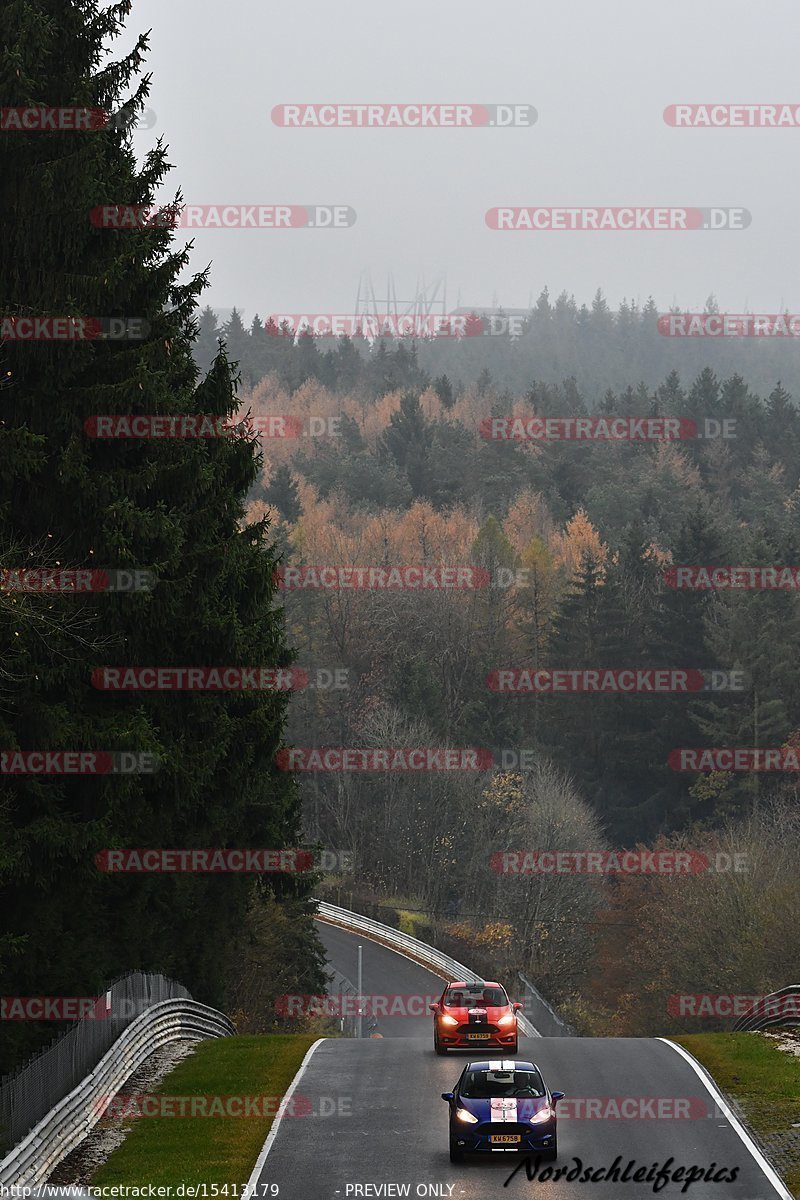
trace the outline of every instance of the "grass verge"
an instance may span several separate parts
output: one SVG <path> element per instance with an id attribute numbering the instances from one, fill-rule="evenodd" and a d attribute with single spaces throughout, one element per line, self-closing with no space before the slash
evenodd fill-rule
<path id="1" fill-rule="evenodd" d="M 739 1033 L 713 1033 L 672 1036 L 671 1040 L 683 1046 L 709 1071 L 724 1094 L 738 1104 L 744 1117 L 795 1197 L 800 1197 L 800 1138 L 792 1127 L 800 1118 L 800 1058 L 777 1048 L 773 1041 L 759 1034 Z"/>
<path id="2" fill-rule="evenodd" d="M 258 1116 L 149 1117 L 130 1118 L 131 1129 L 124 1141 L 92 1177 L 91 1184 L 166 1185 L 206 1183 L 243 1185 L 247 1181 L 271 1126 L 279 1098 L 285 1094 L 306 1053 L 317 1038 L 315 1034 L 279 1034 L 212 1039 L 199 1043 L 194 1054 L 180 1063 L 161 1083 L 154 1094 L 172 1097 L 267 1097 Z"/>

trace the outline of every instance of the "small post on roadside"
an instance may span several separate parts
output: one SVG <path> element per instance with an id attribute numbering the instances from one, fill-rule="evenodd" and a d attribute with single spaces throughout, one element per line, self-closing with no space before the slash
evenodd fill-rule
<path id="1" fill-rule="evenodd" d="M 363 1034 L 363 1009 L 362 986 L 362 945 L 358 943 L 357 958 L 358 963 L 357 970 L 358 1011 L 357 1018 L 357 1038 L 362 1038 Z"/>

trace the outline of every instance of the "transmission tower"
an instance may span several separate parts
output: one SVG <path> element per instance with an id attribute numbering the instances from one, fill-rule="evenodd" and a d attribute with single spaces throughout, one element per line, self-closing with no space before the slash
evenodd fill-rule
<path id="1" fill-rule="evenodd" d="M 417 281 L 415 296 L 409 299 L 402 299 L 398 296 L 393 273 L 387 274 L 385 297 L 377 294 L 369 271 L 363 271 L 360 276 L 354 312 L 359 317 L 381 318 L 386 317 L 395 322 L 400 318 L 413 317 L 415 328 L 425 329 L 428 318 L 433 315 L 443 317 L 447 316 L 446 291 L 446 276 L 440 276 L 429 284 L 423 279 Z"/>

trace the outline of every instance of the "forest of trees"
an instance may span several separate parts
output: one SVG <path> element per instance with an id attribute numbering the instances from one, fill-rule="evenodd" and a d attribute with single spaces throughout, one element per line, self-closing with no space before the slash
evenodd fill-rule
<path id="1" fill-rule="evenodd" d="M 462 591 L 285 590 L 289 633 L 304 667 L 348 668 L 348 689 L 299 693 L 290 709 L 289 739 L 298 746 L 477 746 L 491 749 L 499 765 L 504 751 L 526 749 L 542 775 L 534 793 L 560 796 L 561 821 L 537 819 L 527 775 L 459 773 L 418 776 L 316 774 L 303 776 L 307 828 L 325 843 L 354 849 L 358 874 L 348 885 L 367 898 L 409 897 L 423 912 L 466 922 L 464 954 L 480 935 L 503 942 L 494 924 L 505 922 L 518 965 L 528 967 L 553 997 L 611 988 L 586 942 L 608 951 L 614 926 L 608 917 L 637 887 L 599 892 L 592 881 L 547 880 L 554 909 L 537 900 L 539 881 L 499 879 L 489 867 L 490 853 L 520 844 L 542 848 L 652 845 L 657 838 L 719 839 L 761 807 L 798 797 L 790 778 L 773 774 L 675 772 L 667 763 L 671 749 L 687 746 L 780 746 L 800 740 L 800 606 L 796 591 L 676 590 L 664 578 L 670 564 L 798 564 L 800 413 L 778 381 L 762 399 L 737 374 L 720 381 L 707 367 L 685 386 L 674 372 L 657 387 L 607 391 L 595 413 L 689 416 L 735 436 L 641 443 L 491 441 L 481 435 L 482 421 L 494 414 L 578 415 L 591 411 L 572 379 L 556 386 L 532 382 L 522 397 L 502 398 L 482 380 L 445 399 L 435 385 L 399 388 L 374 398 L 357 386 L 350 392 L 331 390 L 314 378 L 290 389 L 273 373 L 244 394 L 244 407 L 253 417 L 284 413 L 331 436 L 265 439 L 265 466 L 250 496 L 250 518 L 273 517 L 285 562 L 294 565 L 476 565 L 517 584 Z M 487 675 L 498 668 L 583 667 L 679 667 L 743 672 L 743 690 L 688 695 L 564 696 L 500 695 L 487 688 Z M 750 963 L 761 983 L 779 986 L 784 931 Z M 718 879 L 724 900 L 743 880 Z M 621 965 L 619 982 L 635 992 L 634 974 Z M 568 917 L 581 895 L 580 920 Z M 639 906 L 651 894 L 640 880 Z"/>
<path id="2" fill-rule="evenodd" d="M 471 383 L 491 384 L 497 391 L 523 394 L 534 380 L 550 386 L 571 378 L 591 408 L 598 405 L 608 389 L 620 393 L 641 383 L 653 390 L 674 371 L 686 382 L 695 378 L 707 367 L 720 377 L 743 376 L 754 390 L 766 396 L 779 378 L 794 396 L 800 396 L 800 340 L 791 336 L 726 337 L 668 336 L 659 330 L 659 317 L 682 308 L 658 308 L 652 297 L 643 305 L 623 300 L 615 311 L 599 289 L 588 307 L 564 291 L 553 300 L 546 287 L 524 318 L 515 310 L 512 324 L 501 309 L 477 309 L 472 316 L 484 316 L 484 328 L 495 332 L 478 335 L 384 338 L 313 337 L 308 331 L 295 338 L 285 323 L 281 328 L 256 313 L 246 325 L 236 307 L 221 325 L 209 305 L 200 313 L 200 333 L 194 352 L 202 368 L 211 363 L 221 337 L 225 339 L 231 357 L 239 362 L 243 379 L 251 387 L 269 373 L 290 389 L 313 377 L 335 392 L 355 392 L 375 399 L 396 388 L 436 385 L 445 403 Z M 712 294 L 700 311 L 717 314 L 720 307 Z M 468 328 L 480 327 L 480 321 L 473 321 Z"/>

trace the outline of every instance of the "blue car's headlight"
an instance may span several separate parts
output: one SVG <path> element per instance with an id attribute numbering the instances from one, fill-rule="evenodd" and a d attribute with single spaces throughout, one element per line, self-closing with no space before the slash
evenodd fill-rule
<path id="1" fill-rule="evenodd" d="M 458 1120 L 468 1123 L 478 1123 L 478 1118 L 464 1108 L 458 1107 L 456 1110 L 456 1116 Z"/>
<path id="2" fill-rule="evenodd" d="M 546 1105 L 529 1119 L 531 1124 L 542 1123 L 551 1119 L 554 1115 L 552 1108 L 548 1105 Z"/>

